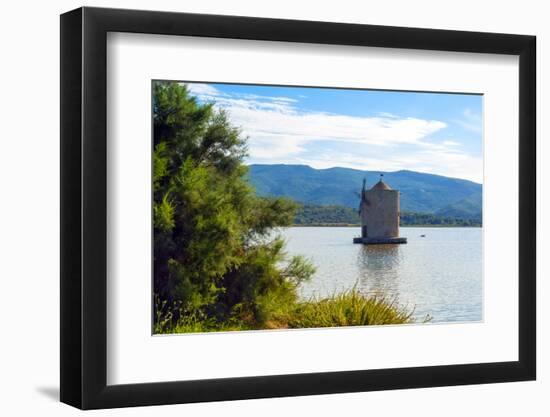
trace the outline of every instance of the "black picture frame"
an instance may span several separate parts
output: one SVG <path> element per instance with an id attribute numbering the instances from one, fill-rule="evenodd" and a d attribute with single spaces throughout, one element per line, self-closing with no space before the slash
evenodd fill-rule
<path id="1" fill-rule="evenodd" d="M 535 128 L 536 89 L 536 38 L 532 36 L 274 19 L 83 7 L 61 15 L 61 359 L 61 401 L 82 409 L 105 408 L 321 394 L 532 380 L 536 377 L 536 134 Z M 362 46 L 517 55 L 519 59 L 519 294 L 519 361 L 505 362 L 282 375 L 119 385 L 107 386 L 107 284 L 106 268 L 107 220 L 107 183 L 106 40 L 108 32 L 121 32 Z"/>

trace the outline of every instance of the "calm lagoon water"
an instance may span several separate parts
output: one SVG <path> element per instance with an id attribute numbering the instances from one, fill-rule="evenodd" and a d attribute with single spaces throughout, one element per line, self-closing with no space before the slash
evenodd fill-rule
<path id="1" fill-rule="evenodd" d="M 293 227 L 281 231 L 287 242 L 287 253 L 294 255 L 299 254 L 307 257 L 316 265 L 317 271 L 313 279 L 302 286 L 301 294 L 305 299 L 314 296 L 322 297 L 355 287 L 363 293 L 381 292 L 397 299 L 400 304 L 415 308 L 415 318 L 420 319 L 429 314 L 433 323 L 457 321 L 482 321 L 483 282 L 482 269 L 482 228 L 429 228 L 413 227 L 401 228 L 401 236 L 408 237 L 408 243 L 400 245 L 361 245 L 352 243 L 352 238 L 360 233 L 358 228 L 338 227 Z"/>

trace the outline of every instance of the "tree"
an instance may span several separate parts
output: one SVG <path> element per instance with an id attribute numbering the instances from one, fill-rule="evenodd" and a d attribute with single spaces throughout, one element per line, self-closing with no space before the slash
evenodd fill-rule
<path id="1" fill-rule="evenodd" d="M 260 324 L 268 320 L 275 299 L 290 302 L 296 298 L 296 286 L 313 274 L 313 267 L 300 257 L 287 259 L 282 240 L 273 233 L 275 228 L 292 224 L 296 207 L 292 201 L 282 198 L 259 198 L 247 180 L 247 168 L 243 161 L 246 155 L 246 141 L 239 129 L 231 125 L 227 114 L 210 104 L 202 104 L 192 97 L 185 86 L 175 82 L 153 82 L 153 111 L 154 137 L 153 170 L 154 272 L 154 288 L 157 310 L 162 305 L 180 305 L 182 313 L 218 321 L 246 317 L 251 323 Z"/>

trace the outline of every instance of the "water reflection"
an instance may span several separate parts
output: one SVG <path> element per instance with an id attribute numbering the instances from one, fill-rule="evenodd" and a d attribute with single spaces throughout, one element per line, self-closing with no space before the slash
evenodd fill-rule
<path id="1" fill-rule="evenodd" d="M 480 228 L 402 228 L 402 234 L 408 238 L 408 243 L 401 245 L 367 245 L 353 244 L 352 239 L 356 232 L 353 228 L 311 227 L 307 228 L 290 228 L 283 231 L 288 254 L 300 254 L 310 259 L 318 270 L 311 281 L 300 287 L 302 298 L 325 297 L 354 287 L 364 293 L 382 293 L 408 306 L 415 306 L 415 316 L 421 319 L 428 314 L 434 318 L 433 322 L 450 321 L 482 321 L 482 232 Z"/>
<path id="2" fill-rule="evenodd" d="M 389 293 L 396 295 L 399 280 L 400 264 L 402 254 L 400 248 L 401 245 L 360 245 L 357 258 L 358 282 L 357 281 L 358 288 L 362 293 L 369 294 Z"/>

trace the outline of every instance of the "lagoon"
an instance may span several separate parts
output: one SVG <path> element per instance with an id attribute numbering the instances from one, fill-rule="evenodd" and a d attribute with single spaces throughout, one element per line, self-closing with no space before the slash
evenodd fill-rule
<path id="1" fill-rule="evenodd" d="M 414 318 L 421 321 L 429 314 L 432 323 L 481 321 L 483 317 L 482 301 L 483 295 L 482 228 L 401 227 L 401 236 L 408 238 L 408 243 L 399 245 L 370 245 L 352 244 L 352 238 L 359 235 L 359 227 L 291 227 L 280 231 L 287 243 L 286 247 L 289 255 L 302 255 L 311 260 L 317 269 L 313 278 L 300 287 L 301 298 L 324 297 L 355 287 L 364 294 L 381 293 L 414 310 Z"/>

